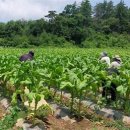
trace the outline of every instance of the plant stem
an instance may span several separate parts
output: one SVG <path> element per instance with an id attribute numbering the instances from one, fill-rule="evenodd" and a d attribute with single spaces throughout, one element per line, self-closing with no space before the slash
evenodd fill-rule
<path id="1" fill-rule="evenodd" d="M 61 99 L 61 104 L 62 104 L 63 92 L 61 89 L 60 101 Z"/>
<path id="2" fill-rule="evenodd" d="M 37 109 L 37 105 L 38 103 L 35 99 L 35 105 L 34 112 L 34 116 L 36 116 Z"/>
<path id="3" fill-rule="evenodd" d="M 58 90 L 54 90 L 54 93 L 53 98 L 55 98 L 57 91 Z"/>
<path id="4" fill-rule="evenodd" d="M 80 118 L 81 105 L 81 97 L 82 95 L 80 91 L 80 95 L 78 105 L 78 118 Z"/>
<path id="5" fill-rule="evenodd" d="M 73 108 L 74 100 L 74 94 L 72 89 L 71 96 L 71 112 L 73 112 Z"/>

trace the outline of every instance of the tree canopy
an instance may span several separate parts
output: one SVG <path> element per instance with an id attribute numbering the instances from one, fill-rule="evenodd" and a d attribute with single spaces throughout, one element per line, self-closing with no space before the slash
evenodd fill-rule
<path id="1" fill-rule="evenodd" d="M 81 47 L 107 47 L 105 46 L 112 47 L 129 47 L 130 43 L 130 7 L 126 6 L 123 0 L 122 0 L 115 6 L 112 1 L 107 2 L 107 0 L 96 4 L 95 7 L 92 7 L 89 0 L 83 0 L 80 4 L 75 2 L 72 4 L 66 5 L 61 13 L 58 14 L 55 10 L 50 10 L 47 15 L 43 18 L 37 20 L 27 21 L 26 20 L 10 21 L 6 23 L 0 23 L 0 46 L 12 46 L 19 47 L 42 46 L 49 46 L 51 45 L 64 47 L 65 46 L 75 45 Z"/>

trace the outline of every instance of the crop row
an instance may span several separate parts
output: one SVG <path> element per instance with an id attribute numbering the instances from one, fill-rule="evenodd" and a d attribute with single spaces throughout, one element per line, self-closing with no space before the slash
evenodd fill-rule
<path id="1" fill-rule="evenodd" d="M 100 90 L 101 86 L 102 80 L 106 80 L 106 87 L 110 87 L 111 82 L 114 82 L 117 86 L 117 97 L 116 101 L 111 105 L 117 109 L 121 109 L 128 114 L 130 111 L 129 104 L 130 106 L 130 67 L 129 62 L 130 64 L 130 59 L 127 55 L 123 57 L 123 64 L 120 70 L 120 75 L 107 75 L 105 70 L 106 66 L 98 61 L 98 57 L 97 53 L 94 53 L 90 51 L 85 53 L 72 52 L 68 53 L 45 53 L 47 54 L 40 53 L 36 56 L 34 60 L 25 62 L 20 62 L 17 55 L 9 55 L 5 54 L 0 56 L 0 83 L 4 94 L 12 98 L 12 102 L 13 104 L 17 103 L 17 95 L 20 94 L 24 103 L 26 95 L 26 101 L 27 99 L 31 103 L 33 98 L 35 99 L 36 105 L 42 97 L 47 97 L 49 92 L 49 88 L 54 88 L 55 92 L 61 90 L 61 98 L 62 96 L 62 92 L 65 91 L 69 92 L 71 95 L 71 102 L 70 109 L 73 111 L 74 98 L 80 99 L 78 101 L 79 106 L 78 109 L 78 113 L 80 113 L 80 106 L 81 100 L 86 99 L 88 96 L 101 105 L 105 104 L 105 100 L 101 96 Z M 29 89 L 30 92 L 27 96 L 24 92 L 25 87 Z"/>

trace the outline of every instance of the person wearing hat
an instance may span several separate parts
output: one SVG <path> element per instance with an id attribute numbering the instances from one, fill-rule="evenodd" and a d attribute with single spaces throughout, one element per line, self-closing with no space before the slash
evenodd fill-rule
<path id="1" fill-rule="evenodd" d="M 110 58 L 108 56 L 107 52 L 103 52 L 100 54 L 100 58 L 99 58 L 101 62 L 106 63 L 109 67 L 110 65 Z"/>
<path id="2" fill-rule="evenodd" d="M 115 55 L 113 58 L 113 62 L 111 63 L 109 68 L 107 69 L 106 70 L 108 74 L 109 75 L 110 75 L 114 74 L 119 75 L 119 70 L 118 70 L 121 65 L 121 57 L 120 59 L 119 55 Z M 107 91 L 110 91 L 111 99 L 111 100 L 115 101 L 116 99 L 116 91 L 117 85 L 115 83 L 111 82 L 109 89 L 108 87 L 105 87 L 105 85 L 103 86 L 102 97 L 105 97 L 107 95 Z"/>
<path id="3" fill-rule="evenodd" d="M 113 62 L 110 64 L 110 68 L 119 68 L 121 65 L 121 59 L 119 55 L 115 55 L 113 58 Z"/>

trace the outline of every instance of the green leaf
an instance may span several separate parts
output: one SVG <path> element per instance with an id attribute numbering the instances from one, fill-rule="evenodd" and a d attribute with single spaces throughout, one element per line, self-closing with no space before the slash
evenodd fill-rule
<path id="1" fill-rule="evenodd" d="M 29 80 L 24 80 L 26 81 L 21 81 L 20 84 L 23 84 L 28 85 L 33 83 Z"/>
<path id="2" fill-rule="evenodd" d="M 117 87 L 117 91 L 121 93 L 121 94 L 125 94 L 127 90 L 127 88 L 122 85 L 121 85 Z"/>
<path id="3" fill-rule="evenodd" d="M 33 93 L 28 93 L 30 94 L 26 94 L 27 98 L 28 98 L 29 102 L 32 102 L 34 97 L 35 97 L 35 94 Z"/>
<path id="4" fill-rule="evenodd" d="M 85 88 L 87 85 L 87 81 L 85 80 L 83 81 L 81 81 L 78 86 L 78 88 L 79 90 L 84 89 L 85 89 Z"/>
<path id="5" fill-rule="evenodd" d="M 72 87 L 74 86 L 70 83 L 72 82 L 61 82 L 60 89 L 63 89 L 67 87 Z"/>

